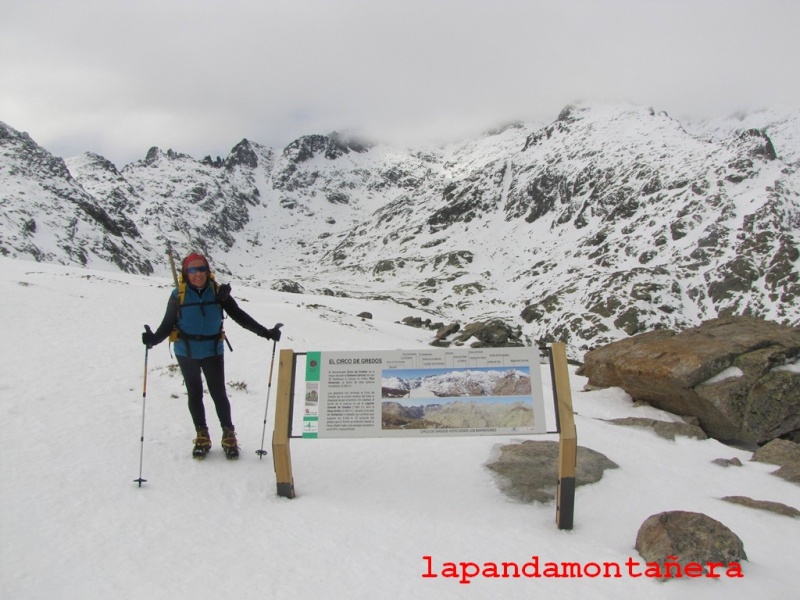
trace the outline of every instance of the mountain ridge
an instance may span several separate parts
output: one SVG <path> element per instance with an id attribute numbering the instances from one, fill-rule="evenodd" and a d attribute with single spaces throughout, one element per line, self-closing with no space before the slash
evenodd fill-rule
<path id="1" fill-rule="evenodd" d="M 187 155 L 151 147 L 144 159 L 119 168 L 92 152 L 62 162 L 7 125 L 1 125 L 4 221 L 0 249 L 7 256 L 167 275 L 166 247 L 207 252 L 219 273 L 248 284 L 322 295 L 333 294 L 388 297 L 444 321 L 461 322 L 499 318 L 521 328 L 528 343 L 561 339 L 569 342 L 573 359 L 596 345 L 655 328 L 684 328 L 723 314 L 750 314 L 798 326 L 800 313 L 794 301 L 800 291 L 800 158 L 800 112 L 763 112 L 699 123 L 683 122 L 649 108 L 630 105 L 571 105 L 550 124 L 513 123 L 474 139 L 448 145 L 402 149 L 339 134 L 303 136 L 279 152 L 244 138 L 226 158 L 196 160 Z M 51 215 L 57 206 L 74 207 L 69 220 L 48 221 L 25 200 L 32 193 Z M 44 252 L 31 239 L 61 239 Z M 64 241 L 71 222 L 85 233 Z"/>

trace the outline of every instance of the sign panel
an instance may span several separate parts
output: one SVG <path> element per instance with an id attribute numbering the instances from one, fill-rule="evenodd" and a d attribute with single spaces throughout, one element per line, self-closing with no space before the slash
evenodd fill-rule
<path id="1" fill-rule="evenodd" d="M 547 432 L 543 397 L 539 354 L 536 348 L 449 348 L 443 349 L 407 350 L 372 352 L 309 352 L 306 356 L 306 382 L 302 438 L 384 437 L 421 437 L 465 435 L 541 434 Z"/>

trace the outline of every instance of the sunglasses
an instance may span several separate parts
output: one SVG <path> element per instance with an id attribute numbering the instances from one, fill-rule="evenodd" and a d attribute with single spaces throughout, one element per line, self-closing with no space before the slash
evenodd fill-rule
<path id="1" fill-rule="evenodd" d="M 186 269 L 187 273 L 192 275 L 198 273 L 205 273 L 208 271 L 208 267 L 204 266 L 201 266 L 197 267 L 190 267 Z"/>

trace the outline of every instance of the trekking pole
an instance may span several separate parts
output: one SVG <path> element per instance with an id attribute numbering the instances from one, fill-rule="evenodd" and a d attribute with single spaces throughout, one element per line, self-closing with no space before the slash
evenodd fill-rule
<path id="1" fill-rule="evenodd" d="M 148 354 L 149 346 L 145 346 L 144 370 L 142 400 L 142 421 L 140 443 L 140 457 L 139 478 L 134 480 L 134 482 L 138 482 L 139 487 L 148 480 L 142 478 L 143 453 L 144 445 L 145 406 L 146 402 L 147 374 Z M 151 331 L 148 325 L 144 325 L 145 329 L 148 333 Z"/>
<path id="2" fill-rule="evenodd" d="M 261 447 L 260 449 L 255 451 L 261 458 L 268 453 L 264 449 L 264 443 L 267 420 L 268 410 L 271 388 L 274 363 L 277 340 L 273 340 L 273 347 L 270 367 L 268 388 L 263 425 Z M 274 329 L 279 329 L 284 325 L 281 323 L 276 323 Z"/>

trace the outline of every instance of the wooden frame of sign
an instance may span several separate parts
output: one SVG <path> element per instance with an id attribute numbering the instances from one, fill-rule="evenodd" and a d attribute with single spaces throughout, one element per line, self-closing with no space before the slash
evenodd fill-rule
<path id="1" fill-rule="evenodd" d="M 290 444 L 292 413 L 292 392 L 295 369 L 295 360 L 293 351 L 289 349 L 282 349 L 279 354 L 278 381 L 277 386 L 275 416 L 272 444 L 274 468 L 276 475 L 278 497 L 294 498 L 295 494 L 291 463 Z"/>
<path id="2" fill-rule="evenodd" d="M 550 365 L 554 398 L 556 405 L 557 428 L 559 433 L 559 451 L 556 522 L 559 529 L 572 529 L 573 525 L 575 489 L 575 477 L 577 458 L 577 435 L 574 418 L 565 343 L 553 342 L 550 348 Z"/>
<path id="3" fill-rule="evenodd" d="M 573 525 L 575 489 L 575 476 L 577 456 L 577 437 L 574 419 L 565 344 L 555 341 L 550 347 L 550 365 L 559 437 L 558 481 L 557 496 L 556 522 L 559 529 L 572 529 Z M 289 349 L 282 349 L 279 356 L 278 379 L 274 426 L 272 442 L 273 460 L 276 477 L 278 497 L 295 498 L 295 491 L 292 471 L 290 447 L 292 416 L 293 385 L 296 368 L 295 353 Z"/>

